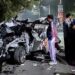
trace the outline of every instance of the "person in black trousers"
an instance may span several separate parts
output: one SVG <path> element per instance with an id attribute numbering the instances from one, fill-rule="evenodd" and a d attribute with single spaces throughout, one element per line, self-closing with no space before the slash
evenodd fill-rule
<path id="1" fill-rule="evenodd" d="M 65 57 L 67 62 L 69 63 L 70 61 L 70 49 L 69 51 L 70 47 L 70 42 L 69 38 L 70 38 L 69 32 L 70 30 L 70 26 L 72 22 L 71 18 L 71 14 L 69 12 L 67 15 L 66 13 L 66 18 L 64 22 L 63 21 L 63 26 L 64 38 L 65 51 Z"/>
<path id="2" fill-rule="evenodd" d="M 69 51 L 68 55 L 69 59 L 68 57 L 69 63 L 71 65 L 75 65 L 75 20 L 72 21 L 74 22 L 72 22 L 70 27 L 69 30 L 69 34 L 68 41 L 69 39 L 68 44 L 69 44 L 68 47 L 69 47 L 68 50 Z"/>

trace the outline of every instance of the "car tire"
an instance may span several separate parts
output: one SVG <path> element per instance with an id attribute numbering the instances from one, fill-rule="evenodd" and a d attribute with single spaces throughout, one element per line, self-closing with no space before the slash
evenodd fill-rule
<path id="1" fill-rule="evenodd" d="M 23 46 L 19 46 L 18 49 L 17 47 L 14 53 L 14 60 L 20 64 L 23 64 L 25 62 L 26 58 L 26 54 L 25 50 Z"/>

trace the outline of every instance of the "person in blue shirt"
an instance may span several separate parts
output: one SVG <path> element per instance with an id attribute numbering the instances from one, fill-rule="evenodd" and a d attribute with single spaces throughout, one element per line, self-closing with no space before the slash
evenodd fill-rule
<path id="1" fill-rule="evenodd" d="M 52 15 L 48 15 L 47 18 L 48 23 L 49 25 L 47 29 L 47 33 L 48 43 L 48 49 L 50 53 L 51 62 L 48 64 L 52 65 L 56 65 L 57 63 L 56 58 L 56 54 L 55 41 L 55 36 L 53 34 L 53 30 L 54 32 L 53 27 L 54 27 L 53 20 L 53 16 Z"/>

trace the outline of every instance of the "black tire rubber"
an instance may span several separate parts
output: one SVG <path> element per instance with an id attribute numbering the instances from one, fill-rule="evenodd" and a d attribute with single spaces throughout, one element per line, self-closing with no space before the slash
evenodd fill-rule
<path id="1" fill-rule="evenodd" d="M 2 63 L 0 63 L 0 74 L 2 71 Z"/>
<path id="2" fill-rule="evenodd" d="M 18 49 L 17 47 L 14 53 L 14 60 L 20 64 L 23 64 L 25 62 L 26 58 L 26 54 L 25 50 L 23 46 L 19 46 Z"/>

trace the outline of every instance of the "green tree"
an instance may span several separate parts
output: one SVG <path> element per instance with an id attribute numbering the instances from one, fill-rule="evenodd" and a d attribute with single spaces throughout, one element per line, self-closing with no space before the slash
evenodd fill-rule
<path id="1" fill-rule="evenodd" d="M 33 5 L 34 4 L 38 4 L 36 3 L 40 0 L 0 0 L 0 22 L 4 20 L 8 20 L 9 19 L 13 16 L 14 16 L 21 10 L 26 8 L 31 9 Z"/>
<path id="2" fill-rule="evenodd" d="M 75 0 L 61 0 L 63 1 L 64 9 L 66 13 L 69 12 L 75 11 Z"/>

